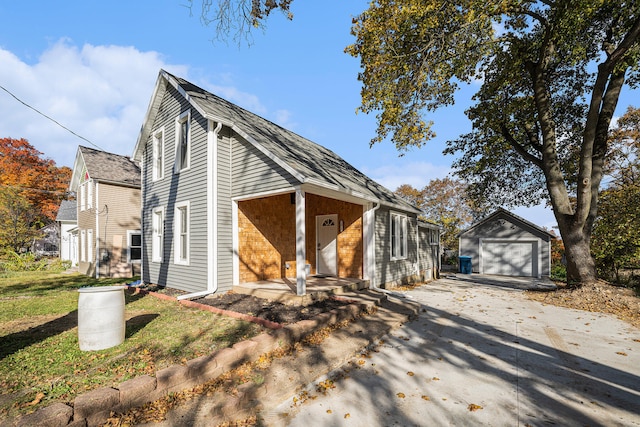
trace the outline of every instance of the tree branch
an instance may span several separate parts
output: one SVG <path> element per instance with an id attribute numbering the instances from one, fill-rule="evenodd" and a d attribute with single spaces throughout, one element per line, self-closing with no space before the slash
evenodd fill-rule
<path id="1" fill-rule="evenodd" d="M 509 131 L 505 123 L 500 126 L 501 134 L 518 153 L 527 161 L 537 166 L 542 170 L 542 159 L 538 158 L 527 151 L 525 147 L 518 143 Z"/>

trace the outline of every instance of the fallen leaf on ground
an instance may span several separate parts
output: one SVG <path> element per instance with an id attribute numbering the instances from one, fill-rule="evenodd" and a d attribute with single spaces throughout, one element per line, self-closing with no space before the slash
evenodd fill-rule
<path id="1" fill-rule="evenodd" d="M 45 397 L 45 394 L 41 392 L 39 392 L 38 394 L 37 392 L 35 399 L 27 405 L 30 406 L 34 406 L 40 403 L 43 398 Z"/>
<path id="2" fill-rule="evenodd" d="M 346 413 L 344 416 L 345 419 L 350 418 L 350 413 Z"/>
<path id="3" fill-rule="evenodd" d="M 428 396 L 424 395 L 422 395 L 422 399 L 426 401 L 429 401 L 430 399 Z"/>
<path id="4" fill-rule="evenodd" d="M 469 404 L 468 409 L 470 411 L 475 411 L 483 409 L 483 407 L 479 405 L 473 404 Z"/>
<path id="5" fill-rule="evenodd" d="M 331 414 L 333 412 L 331 411 L 333 410 L 330 409 L 326 410 L 327 415 L 328 414 Z"/>
<path id="6" fill-rule="evenodd" d="M 433 377 L 432 380 L 437 381 L 441 380 L 437 377 Z"/>
<path id="7" fill-rule="evenodd" d="M 405 394 L 401 392 L 399 392 L 398 394 L 397 392 L 397 397 L 400 398 L 405 398 Z"/>
<path id="8" fill-rule="evenodd" d="M 415 375 L 414 372 L 410 371 L 408 372 L 407 373 L 408 376 L 413 376 Z"/>
<path id="9" fill-rule="evenodd" d="M 624 356 L 626 356 L 628 355 L 624 352 L 616 352 L 616 354 Z"/>

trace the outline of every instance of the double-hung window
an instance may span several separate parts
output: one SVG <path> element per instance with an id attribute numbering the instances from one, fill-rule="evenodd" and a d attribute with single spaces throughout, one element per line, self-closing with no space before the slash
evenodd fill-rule
<path id="1" fill-rule="evenodd" d="M 179 116 L 176 120 L 176 150 L 175 171 L 178 172 L 189 168 L 190 156 L 190 111 L 186 111 Z"/>
<path id="2" fill-rule="evenodd" d="M 175 258 L 174 262 L 177 264 L 189 265 L 190 245 L 190 220 L 189 216 L 190 207 L 189 202 L 184 202 L 176 204 L 174 218 L 175 223 L 174 226 L 174 238 Z"/>
<path id="3" fill-rule="evenodd" d="M 141 232 L 138 230 L 128 230 L 128 256 L 127 263 L 140 263 L 142 255 L 142 243 Z"/>
<path id="4" fill-rule="evenodd" d="M 152 178 L 154 181 L 162 179 L 164 175 L 164 128 L 160 129 L 160 130 L 153 134 L 153 143 L 152 150 L 153 154 L 152 165 Z"/>
<path id="5" fill-rule="evenodd" d="M 163 207 L 157 207 L 153 209 L 152 216 L 152 262 L 163 262 L 163 246 L 164 224 L 164 212 L 165 212 Z"/>
<path id="6" fill-rule="evenodd" d="M 407 256 L 407 216 L 402 214 L 392 212 L 391 215 L 391 257 L 392 260 L 405 259 Z"/>

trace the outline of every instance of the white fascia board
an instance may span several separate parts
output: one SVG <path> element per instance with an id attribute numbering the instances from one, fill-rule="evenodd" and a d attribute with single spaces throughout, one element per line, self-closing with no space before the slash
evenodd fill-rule
<path id="1" fill-rule="evenodd" d="M 79 176 L 82 172 L 82 166 L 84 162 L 80 148 L 78 147 L 75 159 L 71 178 L 69 184 L 68 190 L 71 191 L 76 192 L 79 185 L 80 176 Z"/>
<path id="2" fill-rule="evenodd" d="M 164 70 L 161 70 L 157 79 L 156 84 L 145 115 L 142 124 L 132 155 L 132 159 L 140 161 L 142 160 L 142 150 L 151 131 L 150 127 L 152 122 L 151 119 L 156 114 L 163 95 L 166 90 L 166 84 L 168 80 L 168 76 Z"/>
<path id="3" fill-rule="evenodd" d="M 256 193 L 253 193 L 240 196 L 233 197 L 232 201 L 236 202 L 241 201 L 251 200 L 261 198 L 293 193 L 295 192 L 298 187 L 292 187 L 288 187 L 276 190 Z"/>

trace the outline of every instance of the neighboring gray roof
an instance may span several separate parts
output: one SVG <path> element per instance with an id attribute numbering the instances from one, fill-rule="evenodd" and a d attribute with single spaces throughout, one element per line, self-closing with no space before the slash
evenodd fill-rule
<path id="1" fill-rule="evenodd" d="M 207 118 L 229 126 L 252 143 L 262 149 L 302 183 L 316 184 L 384 204 L 398 207 L 420 214 L 420 210 L 362 173 L 332 151 L 274 123 L 231 103 L 183 79 L 161 70 L 154 98 L 162 88 L 159 80 L 164 79 L 173 85 Z M 135 159 L 142 154 L 137 152 L 141 147 L 141 141 L 145 141 L 150 131 L 144 123 L 136 148 Z M 153 114 L 152 110 L 157 107 L 158 99 L 152 99 L 148 116 Z"/>
<path id="2" fill-rule="evenodd" d="M 527 220 L 503 208 L 498 208 L 497 210 L 478 221 L 459 233 L 458 237 L 462 235 L 484 223 L 489 221 L 502 214 L 507 216 L 531 228 L 549 236 L 555 238 L 555 234 L 554 234 L 535 224 L 534 224 Z"/>
<path id="3" fill-rule="evenodd" d="M 430 228 L 443 229 L 443 226 L 432 221 L 428 220 L 418 220 L 418 225 L 419 227 Z"/>
<path id="4" fill-rule="evenodd" d="M 77 204 L 75 200 L 63 200 L 60 205 L 59 208 L 56 219 L 57 222 L 66 221 L 77 221 Z"/>
<path id="5" fill-rule="evenodd" d="M 140 187 L 140 169 L 129 157 L 98 150 L 82 146 L 78 146 L 90 178 L 97 181 L 103 181 L 128 185 L 136 187 Z"/>

